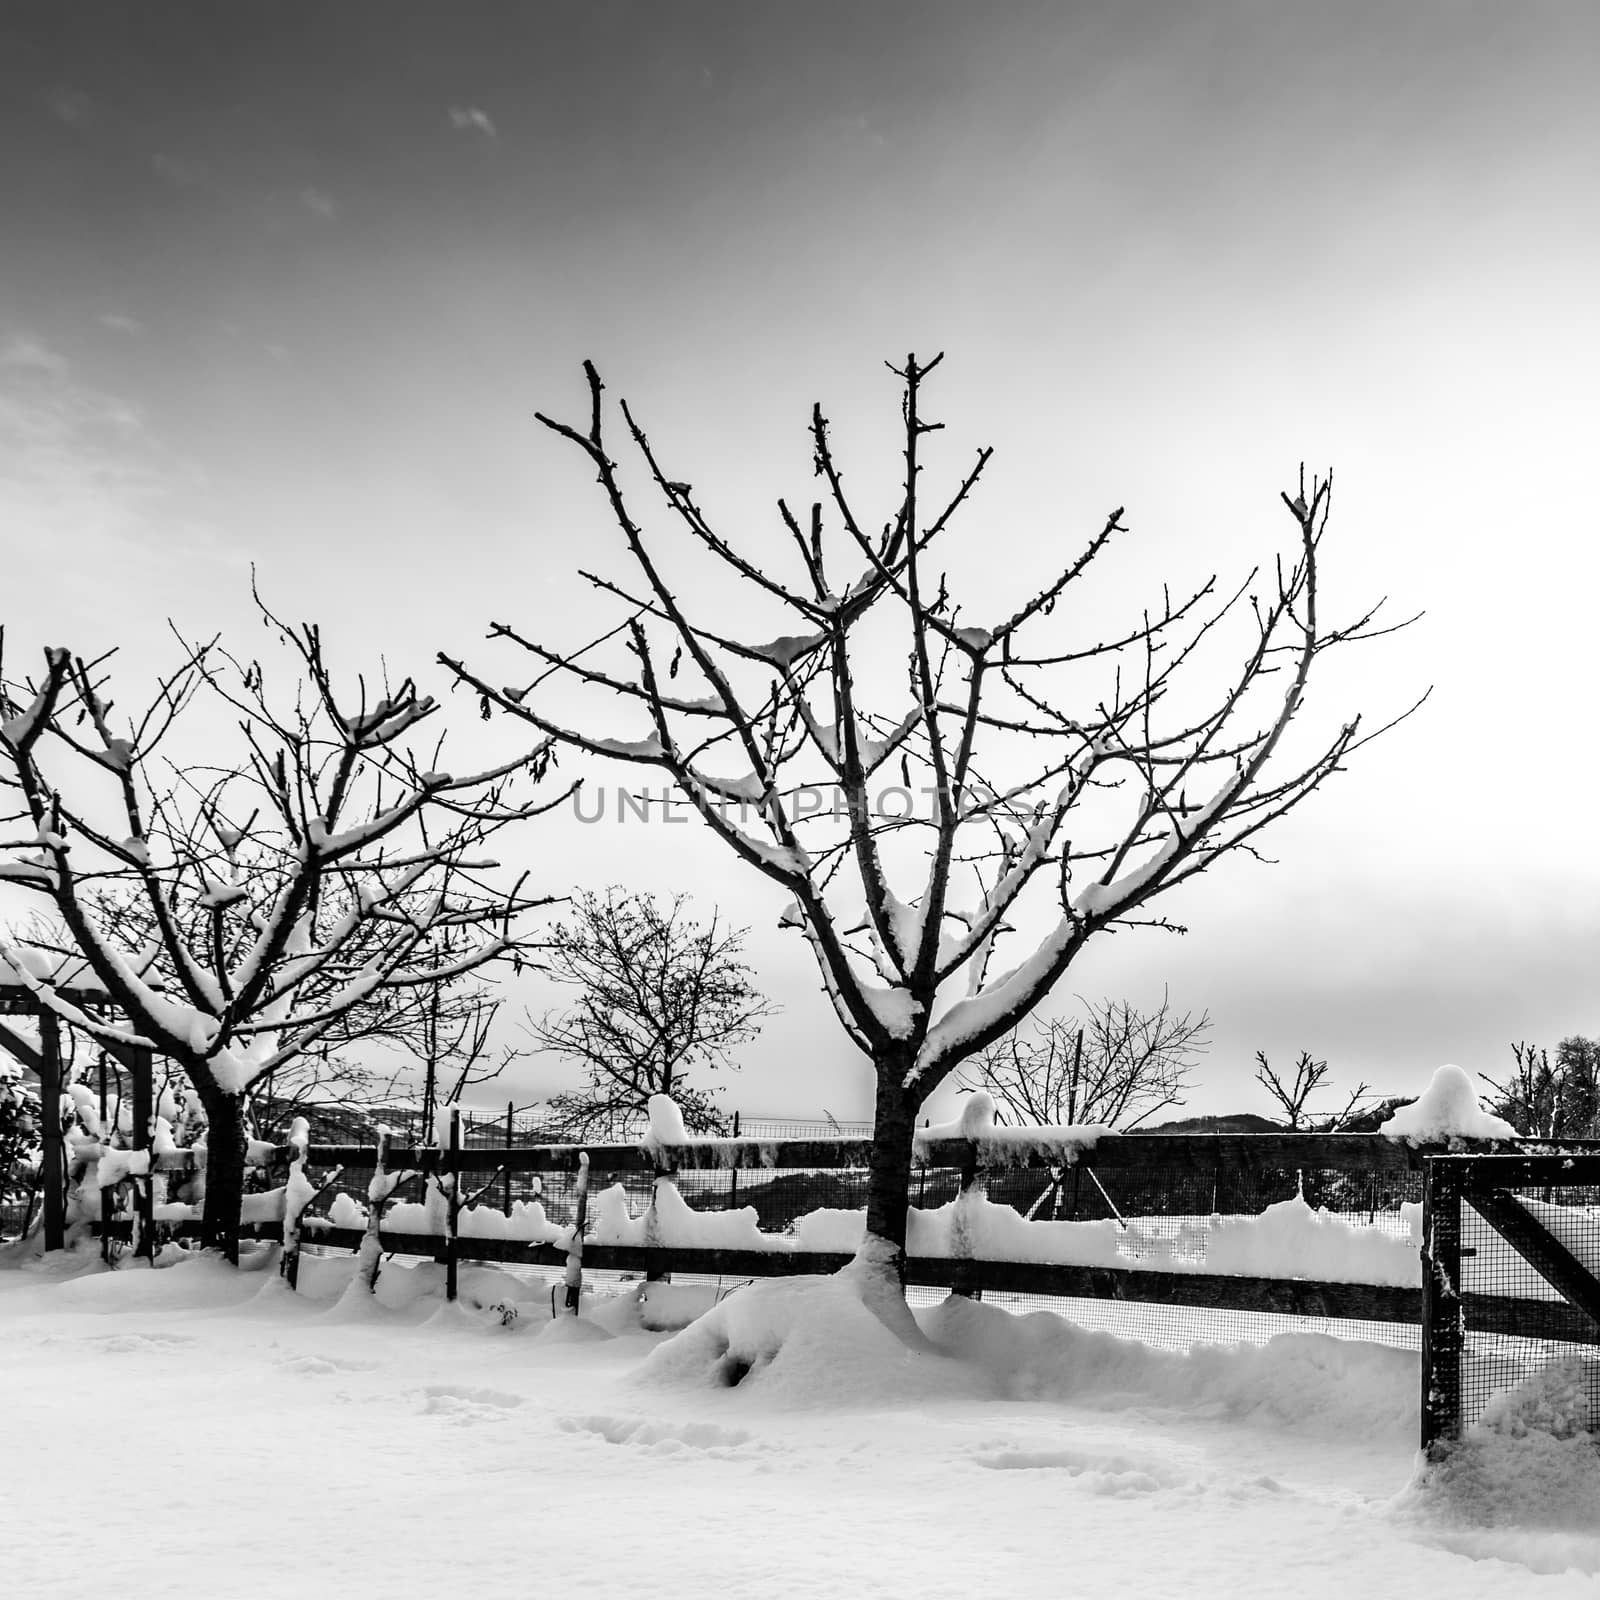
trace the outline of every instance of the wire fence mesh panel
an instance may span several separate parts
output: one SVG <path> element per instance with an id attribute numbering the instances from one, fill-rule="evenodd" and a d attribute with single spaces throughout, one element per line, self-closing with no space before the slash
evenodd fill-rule
<path id="1" fill-rule="evenodd" d="M 37 1199 L 24 1196 L 16 1198 L 0 1198 L 0 1242 L 19 1237 L 38 1210 Z"/>
<path id="2" fill-rule="evenodd" d="M 911 1170 L 908 1281 L 914 1304 L 962 1291 L 1017 1313 L 1050 1309 L 1091 1327 L 1179 1349 L 1198 1342 L 1262 1342 L 1286 1331 L 1331 1334 L 1415 1347 L 1419 1338 L 1420 1160 L 1382 1138 L 1110 1136 L 1090 1148 L 1036 1149 L 935 1138 Z M 628 1143 L 588 1147 L 586 1271 L 704 1281 L 721 1289 L 759 1275 L 830 1270 L 854 1251 L 864 1231 L 870 1144 L 836 1135 L 817 1139 L 815 1123 L 741 1119 L 740 1138 L 661 1147 Z M 464 1119 L 458 1153 L 391 1145 L 391 1170 L 411 1168 L 394 1190 L 385 1226 L 399 1249 L 416 1251 L 423 1233 L 443 1236 L 448 1223 L 424 1172 L 450 1166 L 460 1173 L 458 1236 L 441 1254 L 543 1272 L 565 1247 L 559 1231 L 576 1223 L 578 1147 L 545 1144 L 541 1129 L 503 1115 L 491 1122 Z M 331 1236 L 326 1224 L 360 1225 L 373 1156 L 369 1147 L 313 1148 L 314 1183 L 344 1169 L 308 1213 L 307 1240 L 349 1249 L 355 1235 Z"/>
<path id="3" fill-rule="evenodd" d="M 1429 1265 L 1425 1309 L 1424 1445 L 1444 1444 L 1484 1416 L 1504 1396 L 1520 1394 L 1531 1405 L 1547 1404 L 1541 1395 L 1561 1391 L 1561 1406 L 1577 1407 L 1591 1427 L 1600 1426 L 1600 1154 L 1577 1152 L 1564 1155 L 1446 1156 L 1429 1161 Z"/>

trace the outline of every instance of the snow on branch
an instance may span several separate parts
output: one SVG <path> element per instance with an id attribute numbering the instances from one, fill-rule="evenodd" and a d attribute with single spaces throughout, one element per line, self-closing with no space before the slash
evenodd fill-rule
<path id="1" fill-rule="evenodd" d="M 491 637 L 532 654 L 538 675 L 514 696 L 456 660 L 449 667 L 494 708 L 577 750 L 653 767 L 679 788 L 722 842 L 786 891 L 781 924 L 803 933 L 843 1028 L 912 1110 L 962 1061 L 1014 1028 L 1061 978 L 1089 938 L 1111 927 L 1168 923 L 1145 912 L 1149 901 L 1232 853 L 1253 853 L 1259 831 L 1314 792 L 1361 742 L 1352 718 L 1320 745 L 1290 749 L 1313 663 L 1331 647 L 1379 636 L 1375 606 L 1341 627 L 1319 617 L 1319 568 L 1332 482 L 1316 477 L 1282 498 L 1294 524 L 1291 549 L 1215 601 L 1215 577 L 1176 597 L 1164 585 L 1143 613 L 1111 619 L 1075 598 L 1111 541 L 1134 537 L 1122 506 L 1108 513 L 1065 565 L 994 623 L 963 618 L 951 531 L 993 457 L 988 448 L 937 490 L 925 385 L 943 357 L 893 364 L 900 391 L 900 491 L 871 518 L 846 486 L 847 466 L 820 404 L 810 414 L 810 462 L 822 486 L 807 515 L 780 497 L 779 551 L 799 560 L 795 583 L 712 527 L 705 493 L 663 468 L 633 409 L 621 410 L 659 505 L 636 509 L 608 445 L 604 384 L 587 362 L 588 416 L 578 423 L 538 417 L 593 467 L 631 579 L 583 575 L 623 612 L 608 632 L 564 650 L 495 625 Z M 747 601 L 704 620 L 690 614 L 694 580 L 668 581 L 666 556 L 687 546 L 739 580 Z M 553 677 L 582 699 L 621 695 L 649 709 L 652 737 L 621 742 L 601 732 L 607 709 L 546 711 L 539 690 Z M 1027 925 L 1046 929 L 1009 969 L 990 975 L 996 951 Z M 716 776 L 712 748 L 738 751 L 737 776 Z M 1225 640 L 1236 650 L 1233 669 L 1207 681 Z M 711 735 L 690 723 L 709 709 L 718 721 Z"/>
<path id="2" fill-rule="evenodd" d="M 0 875 L 41 898 L 86 975 L 121 1015 L 114 1024 L 71 1008 L 47 980 L 31 979 L 47 1004 L 91 1036 L 149 1046 L 184 1067 L 202 1098 L 238 1096 L 262 1068 L 326 1049 L 331 1038 L 381 1037 L 405 1010 L 384 994 L 454 983 L 492 961 L 520 958 L 519 918 L 548 901 L 494 881 L 486 844 L 504 827 L 549 809 L 551 798 L 534 792 L 555 754 L 547 743 L 497 766 L 455 776 L 442 765 L 438 740 L 417 751 L 408 742 L 438 706 L 408 678 L 393 686 L 357 675 L 341 685 L 316 627 L 289 627 L 260 604 L 261 618 L 292 664 L 286 692 L 276 692 L 260 662 L 235 657 L 215 642 L 184 645 L 184 662 L 124 730 L 114 727 L 103 661 L 51 649 L 39 683 L 0 678 L 0 787 L 14 795 L 34 836 L 0 848 Z M 159 769 L 150 755 L 199 692 L 236 714 L 236 747 Z M 7 966 L 27 973 L 28 944 L 11 936 L 4 949 Z"/>

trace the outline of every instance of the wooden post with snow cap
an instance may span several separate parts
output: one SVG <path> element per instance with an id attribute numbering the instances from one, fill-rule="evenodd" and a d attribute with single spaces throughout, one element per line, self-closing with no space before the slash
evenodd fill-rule
<path id="1" fill-rule="evenodd" d="M 502 1196 L 502 1209 L 505 1216 L 509 1218 L 512 1213 L 512 1177 L 509 1157 L 514 1147 L 514 1102 L 508 1100 L 506 1111 L 505 1132 L 505 1147 L 508 1159 L 502 1170 L 503 1187 Z"/>
<path id="2" fill-rule="evenodd" d="M 113 1238 L 116 1204 L 114 1193 L 108 1185 L 99 1188 L 102 1262 L 110 1266 L 114 1258 Z M 100 1049 L 98 1065 L 98 1090 L 99 1138 L 102 1143 L 109 1142 L 110 1132 L 108 1125 L 108 1078 L 107 1051 Z"/>
<path id="3" fill-rule="evenodd" d="M 461 1186 L 461 1108 L 457 1105 L 451 1108 L 449 1126 L 447 1172 L 441 1175 L 440 1181 L 447 1184 L 446 1231 L 445 1237 L 446 1297 L 448 1302 L 455 1302 L 458 1292 L 458 1232 Z"/>
<path id="4" fill-rule="evenodd" d="M 60 1110 L 62 1082 L 59 1024 L 53 1012 L 41 1007 L 39 1011 L 40 1051 L 38 1070 L 40 1089 L 44 1247 L 46 1251 L 63 1249 L 65 1241 L 65 1180 L 64 1139 Z"/>
<path id="5" fill-rule="evenodd" d="M 956 1264 L 953 1271 L 952 1294 L 981 1301 L 983 1292 L 972 1266 L 974 1256 L 981 1253 L 974 1249 L 971 1212 L 987 1198 L 987 1187 L 980 1168 L 976 1126 L 981 1124 L 981 1115 L 970 1131 L 960 1170 L 960 1185 L 955 1208 L 951 1242 L 952 1254 Z M 993 1117 L 991 1101 L 988 1117 L 989 1126 Z M 972 1120 L 968 1117 L 963 1117 L 964 1124 Z"/>
<path id="6" fill-rule="evenodd" d="M 667 1094 L 652 1094 L 648 1102 L 650 1125 L 645 1147 L 652 1160 L 652 1178 L 650 1198 L 645 1221 L 645 1244 L 647 1249 L 661 1249 L 658 1199 L 664 1184 L 676 1190 L 676 1165 L 663 1154 L 663 1145 L 684 1142 L 688 1136 L 679 1109 Z M 646 1282 L 671 1282 L 671 1271 L 651 1264 L 646 1270 Z"/>
<path id="7" fill-rule="evenodd" d="M 987 1187 L 980 1170 L 976 1140 L 970 1142 L 960 1170 L 960 1189 L 957 1203 L 956 1224 L 952 1237 L 952 1249 L 957 1261 L 952 1288 L 953 1293 L 969 1299 L 982 1300 L 983 1293 L 972 1267 L 974 1251 L 968 1208 L 977 1206 L 987 1198 Z"/>
<path id="8" fill-rule="evenodd" d="M 1461 1419 L 1461 1363 L 1465 1340 L 1461 1282 L 1461 1213 L 1462 1191 L 1458 1157 L 1427 1157 L 1424 1162 L 1421 1341 L 1421 1449 L 1433 1456 L 1459 1435 Z"/>
<path id="9" fill-rule="evenodd" d="M 651 1192 L 645 1222 L 645 1245 L 648 1250 L 659 1250 L 661 1246 L 658 1200 L 663 1185 L 676 1186 L 675 1173 L 669 1168 L 657 1165 L 652 1168 Z M 646 1282 L 671 1282 L 671 1272 L 652 1263 L 646 1269 Z"/>
<path id="10" fill-rule="evenodd" d="M 154 1178 L 149 1166 L 154 1116 L 153 1078 L 153 1052 L 147 1047 L 130 1047 L 128 1058 L 132 1079 L 132 1129 L 133 1149 L 147 1153 L 146 1174 L 133 1180 L 136 1211 L 136 1235 L 135 1256 L 153 1260 L 155 1252 L 154 1201 Z"/>
<path id="11" fill-rule="evenodd" d="M 296 1117 L 289 1131 L 288 1142 L 291 1153 L 289 1172 L 285 1187 L 282 1253 L 280 1271 L 290 1290 L 297 1290 L 302 1238 L 302 1218 L 305 1210 L 315 1196 L 316 1191 L 306 1172 L 306 1161 L 309 1143 L 309 1126 L 305 1117 Z"/>
<path id="12" fill-rule="evenodd" d="M 379 1128 L 378 1133 L 373 1176 L 367 1191 L 369 1209 L 366 1228 L 357 1252 L 356 1278 L 365 1283 L 369 1291 L 374 1291 L 381 1267 L 382 1252 L 380 1234 L 383 1214 L 395 1183 L 386 1174 L 389 1134 L 388 1128 Z"/>
<path id="13" fill-rule="evenodd" d="M 575 1317 L 579 1313 L 582 1288 L 583 1239 L 587 1220 L 587 1200 L 590 1160 L 587 1150 L 578 1153 L 578 1171 L 575 1188 L 575 1208 L 573 1229 L 568 1251 L 564 1277 L 565 1289 L 565 1312 Z"/>

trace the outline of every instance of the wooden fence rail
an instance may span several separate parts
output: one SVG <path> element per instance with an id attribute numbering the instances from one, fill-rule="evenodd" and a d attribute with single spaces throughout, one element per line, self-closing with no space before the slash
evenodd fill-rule
<path id="1" fill-rule="evenodd" d="M 460 1233 L 458 1180 L 466 1173 L 525 1173 L 674 1176 L 680 1173 L 865 1169 L 871 1141 L 710 1139 L 660 1145 L 463 1147 L 457 1135 L 448 1146 L 313 1145 L 303 1151 L 305 1170 L 407 1173 L 445 1182 L 449 1216 L 444 1233 L 410 1233 L 378 1226 L 380 1251 L 445 1263 L 453 1299 L 460 1261 L 529 1265 L 574 1271 L 574 1253 L 563 1245 Z M 917 1159 L 924 1167 L 960 1171 L 966 1188 L 1006 1169 L 1081 1167 L 1089 1171 L 1145 1170 L 1237 1180 L 1275 1173 L 1314 1172 L 1421 1175 L 1427 1159 L 1444 1148 L 1411 1146 L 1376 1134 L 1159 1135 L 1035 1138 L 1005 1129 L 992 1138 L 918 1140 Z M 976 1293 L 994 1292 L 1423 1326 L 1423 1288 L 1308 1279 L 949 1256 L 908 1258 L 907 1284 Z M 741 1279 L 837 1271 L 851 1256 L 838 1252 L 605 1244 L 583 1240 L 580 1270 L 656 1275 L 675 1273 Z M 1556 1301 L 1471 1294 L 1469 1313 L 1476 1329 L 1539 1338 L 1585 1340 L 1591 1326 L 1581 1309 Z M 306 1216 L 297 1221 L 298 1243 L 329 1249 L 358 1250 L 369 1232 Z M 1522 1141 L 1472 1141 L 1470 1152 L 1538 1159 L 1579 1149 L 1600 1153 L 1600 1140 L 1577 1145 Z M 171 1174 L 196 1171 L 205 1153 L 187 1150 L 151 1156 L 152 1171 Z M 285 1145 L 257 1155 L 269 1174 L 283 1178 L 301 1150 Z M 281 1226 L 265 1222 L 245 1231 L 258 1239 L 281 1239 Z M 173 1230 L 180 1236 L 197 1231 L 188 1223 Z M 129 1232 L 125 1223 L 112 1225 L 113 1236 Z M 96 1153 L 80 1142 L 77 1156 Z"/>
<path id="2" fill-rule="evenodd" d="M 1249 1134 L 1105 1134 L 1096 1140 L 1011 1137 L 917 1140 L 917 1162 L 928 1167 L 963 1169 L 973 1165 L 985 1171 L 1079 1163 L 1093 1169 L 1159 1168 L 1176 1172 L 1251 1175 L 1269 1171 L 1421 1172 L 1426 1156 L 1446 1153 L 1444 1145 L 1409 1145 L 1377 1134 Z M 864 1169 L 870 1164 L 871 1141 L 854 1139 L 800 1140 L 705 1139 L 667 1145 L 463 1147 L 458 1154 L 436 1147 L 389 1147 L 389 1166 L 424 1171 L 478 1171 L 501 1165 L 513 1172 L 577 1172 L 580 1154 L 587 1154 L 592 1171 L 608 1173 L 786 1169 Z M 1600 1140 L 1555 1144 L 1543 1141 L 1466 1141 L 1455 1147 L 1479 1153 L 1558 1154 L 1581 1148 L 1600 1152 Z M 312 1145 L 306 1157 L 314 1165 L 372 1166 L 373 1145 Z M 292 1149 L 285 1145 L 275 1155 L 286 1165 Z"/>

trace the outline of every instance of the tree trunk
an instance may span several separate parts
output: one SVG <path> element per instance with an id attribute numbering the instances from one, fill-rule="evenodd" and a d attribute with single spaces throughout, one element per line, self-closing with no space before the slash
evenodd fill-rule
<path id="1" fill-rule="evenodd" d="M 903 1054 L 896 1053 L 876 1061 L 877 1081 L 873 1143 L 868 1182 L 866 1233 L 888 1243 L 893 1249 L 893 1265 L 896 1276 L 903 1282 L 916 1107 L 902 1085 L 909 1063 Z"/>
<path id="2" fill-rule="evenodd" d="M 209 1249 L 220 1249 L 227 1261 L 237 1265 L 247 1149 L 243 1095 L 208 1093 L 201 1096 L 208 1120 L 205 1196 L 203 1214 L 203 1244 Z"/>

